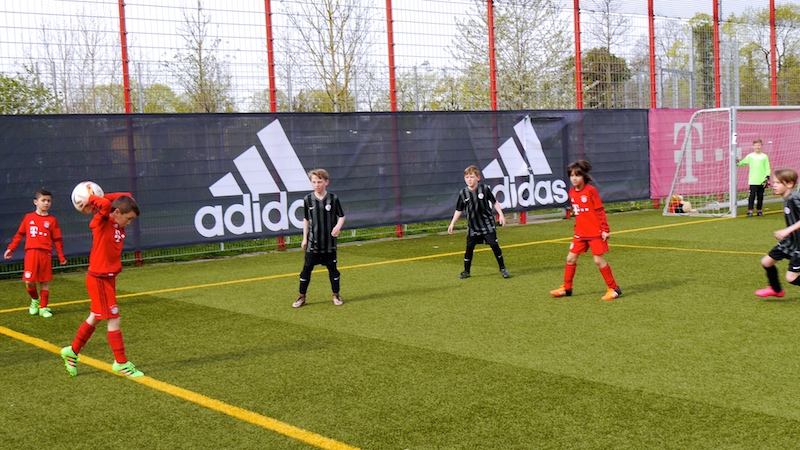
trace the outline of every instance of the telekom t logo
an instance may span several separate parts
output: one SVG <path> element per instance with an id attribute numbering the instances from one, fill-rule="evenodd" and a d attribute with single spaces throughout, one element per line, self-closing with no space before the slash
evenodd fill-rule
<path id="1" fill-rule="evenodd" d="M 687 141 L 685 164 L 686 172 L 685 176 L 679 181 L 682 183 L 693 183 L 699 181 L 693 174 L 693 161 L 702 162 L 703 158 L 702 150 L 698 150 L 695 155 L 692 146 L 692 140 L 690 137 Z M 674 123 L 673 143 L 676 145 L 682 144 L 685 139 L 679 139 L 682 130 L 688 134 L 692 134 L 689 129 L 689 123 Z M 696 132 L 699 138 L 699 143 L 703 143 L 703 123 L 696 123 L 691 126 Z M 681 154 L 683 149 L 680 148 L 674 152 L 674 161 L 676 165 L 680 162 Z"/>

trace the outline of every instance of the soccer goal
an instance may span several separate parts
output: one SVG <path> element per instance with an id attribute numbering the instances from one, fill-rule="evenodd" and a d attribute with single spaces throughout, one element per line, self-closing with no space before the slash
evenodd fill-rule
<path id="1" fill-rule="evenodd" d="M 732 107 L 700 110 L 692 115 L 680 152 L 676 156 L 677 169 L 663 211 L 663 215 L 678 215 L 723 216 L 736 217 L 738 207 L 746 206 L 749 191 L 747 166 L 737 167 L 737 160 L 752 152 L 752 142 L 757 139 L 762 140 L 762 151 L 768 155 L 772 171 L 782 167 L 800 170 L 800 107 Z M 767 186 L 764 202 L 780 201 Z"/>

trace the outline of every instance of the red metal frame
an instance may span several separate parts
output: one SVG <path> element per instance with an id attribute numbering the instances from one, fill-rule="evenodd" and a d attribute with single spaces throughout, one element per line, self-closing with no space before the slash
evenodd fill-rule
<path id="1" fill-rule="evenodd" d="M 583 109 L 583 95 L 582 72 L 581 40 L 580 21 L 580 0 L 574 0 L 574 28 L 575 50 L 575 72 L 576 94 L 576 109 L 580 110 Z"/>
<path id="2" fill-rule="evenodd" d="M 122 58 L 124 96 L 125 114 L 132 114 L 131 91 L 129 71 L 129 62 L 127 44 L 127 35 L 125 13 L 125 4 L 124 0 L 118 0 L 119 9 L 120 31 Z"/>
<path id="3" fill-rule="evenodd" d="M 713 67 L 714 87 L 715 107 L 717 108 L 721 107 L 721 73 L 720 69 L 721 65 L 720 44 L 719 23 L 719 0 L 713 0 L 713 55 L 714 63 Z"/>
<path id="4" fill-rule="evenodd" d="M 493 13 L 493 0 L 487 0 L 488 32 L 488 37 L 489 69 L 490 95 L 491 110 L 496 111 L 498 107 L 497 102 L 497 72 L 496 63 L 495 40 L 494 11 Z"/>
<path id="5" fill-rule="evenodd" d="M 655 49 L 655 32 L 654 9 L 654 4 L 653 0 L 648 0 L 648 12 L 649 34 L 649 65 L 650 87 L 650 108 L 657 108 L 657 79 Z"/>
<path id="6" fill-rule="evenodd" d="M 777 44 L 776 27 L 775 4 L 775 0 L 770 0 L 770 59 L 771 63 L 770 78 L 771 100 L 771 106 L 778 106 L 777 89 Z"/>
<path id="7" fill-rule="evenodd" d="M 392 4 L 391 0 L 386 0 L 387 33 L 388 45 L 389 80 L 390 98 L 390 112 L 397 113 L 396 73 L 393 31 L 393 25 Z M 400 211 L 400 205 L 399 190 L 400 182 L 398 170 L 399 164 L 399 153 L 398 142 L 399 136 L 397 128 L 397 117 L 394 113 L 392 116 L 392 149 L 394 164 L 394 186 L 396 206 L 396 215 L 399 223 L 401 218 Z M 402 225 L 397 223 L 395 231 L 397 237 L 403 237 L 404 234 Z"/>
<path id="8" fill-rule="evenodd" d="M 266 37 L 268 65 L 268 73 L 270 97 L 270 112 L 277 112 L 277 94 L 275 74 L 275 67 L 272 24 L 271 0 L 265 0 Z"/>

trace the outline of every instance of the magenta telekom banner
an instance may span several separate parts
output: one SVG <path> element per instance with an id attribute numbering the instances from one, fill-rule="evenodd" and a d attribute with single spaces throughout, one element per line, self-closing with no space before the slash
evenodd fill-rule
<path id="1" fill-rule="evenodd" d="M 677 169 L 677 163 L 680 152 L 692 114 L 698 110 L 694 109 L 649 109 L 650 176 L 650 197 L 656 199 L 662 199 L 669 196 L 671 185 Z"/>

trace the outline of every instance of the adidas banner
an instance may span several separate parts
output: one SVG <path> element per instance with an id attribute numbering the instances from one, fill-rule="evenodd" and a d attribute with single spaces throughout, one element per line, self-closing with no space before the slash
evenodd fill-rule
<path id="1" fill-rule="evenodd" d="M 331 174 L 328 189 L 341 197 L 349 229 L 451 219 L 459 190 L 464 186 L 463 169 L 476 164 L 506 213 L 565 206 L 570 183 L 564 169 L 572 161 L 583 158 L 594 164 L 592 175 L 605 203 L 649 198 L 647 110 L 600 111 L 465 112 L 411 113 L 163 115 L 107 116 L 0 116 L 2 167 L 0 226 L 6 245 L 14 235 L 24 214 L 31 211 L 34 191 L 43 187 L 53 192 L 52 213 L 61 224 L 68 256 L 87 254 L 91 246 L 90 217 L 73 210 L 68 197 L 75 184 L 86 179 L 97 182 L 107 192 L 130 191 L 141 205 L 142 215 L 127 231 L 127 251 L 302 234 L 302 197 L 312 190 L 306 172 L 321 167 Z M 13 261 L 19 261 L 25 252 L 17 251 Z"/>

